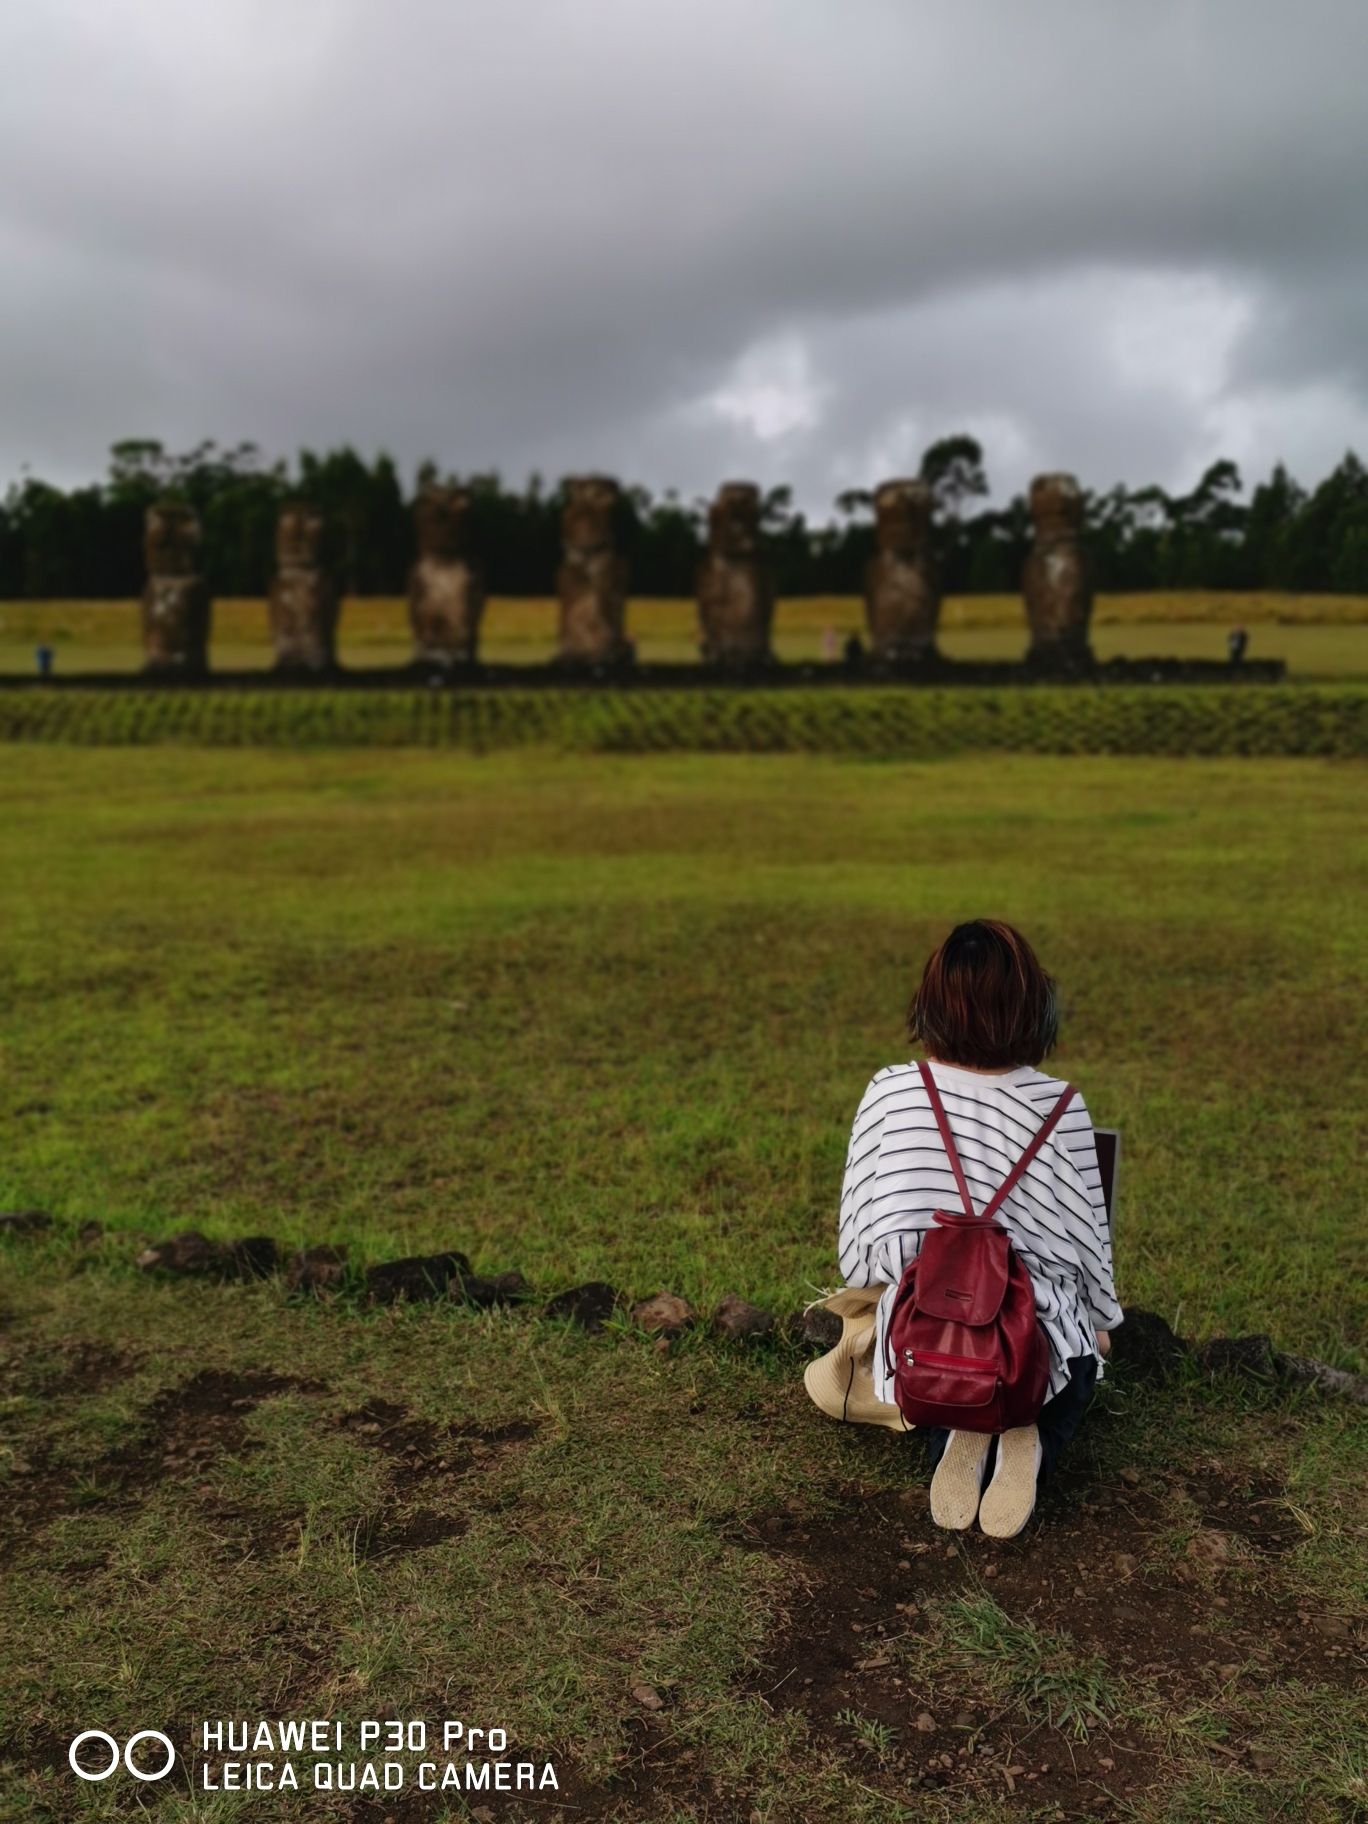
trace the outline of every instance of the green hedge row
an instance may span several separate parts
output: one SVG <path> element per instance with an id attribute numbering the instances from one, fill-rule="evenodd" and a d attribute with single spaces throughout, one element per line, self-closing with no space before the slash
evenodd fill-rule
<path id="1" fill-rule="evenodd" d="M 434 746 L 476 751 L 540 744 L 582 751 L 842 752 L 918 756 L 970 749 L 1048 753 L 1368 755 L 1368 688 L 1273 686 L 1114 686 L 1105 687 L 796 689 L 447 691 L 314 689 L 253 691 L 0 689 L 0 740 L 109 745 L 176 743 L 199 746 L 336 747 Z"/>

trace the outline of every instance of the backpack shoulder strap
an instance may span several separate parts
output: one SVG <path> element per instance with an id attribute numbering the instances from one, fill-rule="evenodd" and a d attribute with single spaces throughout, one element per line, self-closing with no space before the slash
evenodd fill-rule
<path id="1" fill-rule="evenodd" d="M 993 1217 L 1022 1176 L 1064 1113 L 1069 1103 L 1077 1092 L 1073 1085 L 1067 1083 L 1055 1105 L 983 1212 L 984 1220 Z"/>
<path id="2" fill-rule="evenodd" d="M 979 1218 L 975 1210 L 941 1097 L 928 1064 L 923 1060 L 918 1062 L 918 1069 L 934 1114 L 943 1143 L 953 1169 L 966 1214 L 970 1217 L 985 1221 L 991 1220 L 1022 1176 L 1062 1116 L 1076 1092 L 1075 1086 L 1067 1083 L 1056 1103 Z"/>
<path id="3" fill-rule="evenodd" d="M 977 1216 L 941 1098 L 928 1064 L 922 1059 L 917 1065 L 933 1111 L 944 1147 L 951 1163 L 966 1214 L 973 1220 Z"/>

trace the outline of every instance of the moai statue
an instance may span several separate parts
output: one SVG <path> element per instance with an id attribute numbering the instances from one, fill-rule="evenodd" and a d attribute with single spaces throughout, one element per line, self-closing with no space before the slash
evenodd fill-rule
<path id="1" fill-rule="evenodd" d="M 558 662 L 569 665 L 604 665 L 630 660 L 633 649 L 624 634 L 628 578 L 627 560 L 614 549 L 614 522 L 619 499 L 618 483 L 604 476 L 568 478 L 565 483 L 566 502 L 562 515 L 563 558 L 557 576 L 560 611 Z"/>
<path id="2" fill-rule="evenodd" d="M 211 604 L 207 588 L 196 568 L 201 535 L 198 517 L 189 506 L 166 500 L 148 508 L 145 520 L 144 553 L 148 574 L 142 598 L 142 629 L 146 668 L 149 672 L 190 674 L 206 669 Z"/>
<path id="3" fill-rule="evenodd" d="M 930 549 L 930 524 L 934 501 L 930 487 L 919 479 L 886 481 L 875 490 L 876 551 L 865 570 L 866 619 L 874 658 L 888 662 L 919 661 L 934 655 L 940 601 Z"/>
<path id="4" fill-rule="evenodd" d="M 474 663 L 479 623 L 484 603 L 483 580 L 466 553 L 466 521 L 470 502 L 468 491 L 456 484 L 429 483 L 421 488 L 414 507 L 418 557 L 409 574 L 409 613 L 415 641 L 414 663 L 447 667 Z"/>
<path id="5" fill-rule="evenodd" d="M 322 560 L 325 523 L 322 514 L 310 505 L 298 502 L 284 508 L 279 516 L 276 538 L 276 569 L 269 592 L 269 617 L 278 671 L 324 672 L 335 665 L 335 640 L 340 604 L 336 582 Z"/>
<path id="6" fill-rule="evenodd" d="M 726 483 L 719 490 L 709 512 L 708 551 L 699 570 L 697 588 L 701 653 L 705 664 L 720 666 L 749 666 L 770 662 L 770 634 L 774 605 L 772 577 L 760 551 L 760 489 L 749 483 Z"/>
<path id="7" fill-rule="evenodd" d="M 1089 569 L 1080 534 L 1084 499 L 1075 477 L 1062 473 L 1035 476 L 1030 488 L 1029 507 L 1034 526 L 1034 544 L 1024 564 L 1022 585 L 1030 636 L 1028 663 L 1066 669 L 1092 663 L 1088 637 L 1092 597 Z"/>

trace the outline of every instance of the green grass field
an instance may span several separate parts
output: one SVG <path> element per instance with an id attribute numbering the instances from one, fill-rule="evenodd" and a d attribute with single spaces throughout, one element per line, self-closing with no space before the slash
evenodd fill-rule
<path id="1" fill-rule="evenodd" d="M 1225 659 L 1227 631 L 1239 623 L 1248 628 L 1250 658 L 1283 658 L 1292 676 L 1329 679 L 1368 677 L 1368 597 L 1176 591 L 1098 597 L 1093 624 L 1093 644 L 1099 658 L 1163 656 Z M 39 641 L 53 646 L 58 673 L 92 670 L 136 671 L 143 665 L 137 602 L 0 602 L 0 673 L 31 674 Z M 940 649 L 958 660 L 1016 660 L 1028 644 L 1023 605 L 1019 596 L 947 598 L 941 614 Z M 774 622 L 774 650 L 786 662 L 829 659 L 851 633 L 864 633 L 864 604 L 854 596 L 781 599 Z M 337 647 L 342 664 L 360 668 L 405 665 L 413 652 L 405 602 L 399 598 L 349 598 L 343 606 Z M 555 652 L 558 605 L 550 599 L 493 598 L 485 609 L 480 653 L 490 663 L 544 664 Z M 698 654 L 697 609 L 690 600 L 636 598 L 628 604 L 628 630 L 644 663 L 693 663 Z M 272 660 L 264 601 L 226 600 L 215 603 L 210 662 L 220 670 L 266 669 Z"/>
<path id="2" fill-rule="evenodd" d="M 0 750 L 0 1206 L 53 1211 L 47 1235 L 2 1239 L 7 1579 L 0 1600 L 0 1818 L 131 1817 L 135 1784 L 78 1785 L 64 1759 L 76 1728 L 169 1727 L 184 1746 L 202 1716 L 460 1717 L 497 1727 L 560 1771 L 563 1804 L 418 1794 L 397 1798 L 168 1795 L 162 1819 L 586 1816 L 665 1819 L 1350 1818 L 1368 1815 L 1362 1637 L 1368 1606 L 1368 1424 L 1362 1408 L 1251 1385 L 1111 1386 L 1028 1542 L 993 1553 L 974 1535 L 951 1562 L 925 1516 L 925 1475 L 911 1441 L 836 1429 L 805 1402 L 792 1344 L 742 1350 L 694 1333 L 665 1355 L 625 1325 L 594 1340 L 535 1316 L 288 1300 L 281 1286 L 151 1282 L 132 1264 L 144 1242 L 184 1228 L 348 1245 L 355 1263 L 454 1245 L 489 1272 L 520 1267 L 542 1295 L 597 1276 L 639 1297 L 668 1285 L 705 1310 L 730 1290 L 786 1313 L 834 1282 L 834 1214 L 849 1120 L 870 1073 L 907 1052 L 900 1019 L 921 958 L 954 919 L 987 912 L 1019 921 L 1061 980 L 1066 1016 L 1058 1064 L 1126 1137 L 1117 1269 L 1124 1302 L 1157 1309 L 1188 1335 L 1267 1330 L 1279 1346 L 1367 1370 L 1365 769 L 1361 761 L 961 756 L 935 763 L 792 755 L 218 751 L 11 746 Z M 882 1649 L 854 1664 L 850 1615 Z"/>

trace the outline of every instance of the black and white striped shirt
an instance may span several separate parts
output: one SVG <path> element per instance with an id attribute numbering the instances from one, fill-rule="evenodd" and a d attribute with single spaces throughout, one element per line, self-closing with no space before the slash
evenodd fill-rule
<path id="1" fill-rule="evenodd" d="M 889 1285 L 879 1307 L 875 1357 L 875 1391 L 886 1401 L 895 1397 L 884 1359 L 884 1333 L 894 1291 L 907 1265 L 917 1256 L 936 1209 L 959 1212 L 963 1202 L 916 1064 L 900 1064 L 883 1069 L 872 1080 L 856 1112 L 846 1163 L 839 1230 L 839 1267 L 848 1286 Z M 1111 1330 L 1123 1320 L 1114 1287 L 1111 1247 L 1090 1116 L 1078 1094 L 997 1214 L 1034 1282 L 1038 1317 L 1050 1343 L 1050 1395 L 1067 1385 L 1069 1358 L 1096 1353 L 1095 1329 Z M 1065 1084 L 1029 1066 L 989 1077 L 938 1063 L 931 1065 L 976 1209 L 982 1212 L 1058 1099 Z"/>

